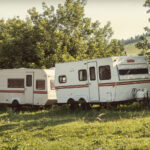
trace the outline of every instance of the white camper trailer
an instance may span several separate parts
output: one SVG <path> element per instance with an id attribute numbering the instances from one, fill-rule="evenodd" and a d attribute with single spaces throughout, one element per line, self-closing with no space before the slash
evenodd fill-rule
<path id="1" fill-rule="evenodd" d="M 148 64 L 147 57 L 143 56 L 122 56 L 118 57 L 113 57 L 96 59 L 80 61 L 75 62 L 71 62 L 56 64 L 55 69 L 56 67 L 55 78 L 55 86 L 57 98 L 57 102 L 60 104 L 69 103 L 72 107 L 79 103 L 84 104 L 83 106 L 86 106 L 86 104 L 100 104 L 102 105 L 108 103 L 112 103 L 114 104 L 142 100 L 150 98 L 150 77 Z"/>
<path id="2" fill-rule="evenodd" d="M 55 70 L 54 68 L 48 69 L 30 69 L 23 68 L 19 69 L 4 69 L 0 70 L 0 104 L 6 104 L 10 105 L 10 104 L 15 107 L 22 105 L 29 105 L 44 106 L 48 106 L 54 103 L 56 103 L 56 95 L 54 85 Z"/>

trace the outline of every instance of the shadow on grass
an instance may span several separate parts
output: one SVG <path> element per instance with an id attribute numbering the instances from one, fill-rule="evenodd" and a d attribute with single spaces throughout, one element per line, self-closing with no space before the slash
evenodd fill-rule
<path id="1" fill-rule="evenodd" d="M 36 130 L 41 130 L 48 126 L 54 126 L 68 123 L 81 120 L 87 123 L 97 121 L 105 122 L 108 121 L 116 121 L 122 119 L 132 119 L 136 117 L 142 118 L 143 117 L 150 116 L 150 112 L 148 107 L 143 104 L 133 103 L 133 104 L 128 106 L 124 105 L 120 105 L 120 107 L 116 108 L 103 109 L 99 109 L 98 107 L 92 109 L 88 111 L 77 110 L 73 112 L 66 106 L 61 106 L 63 107 L 56 106 L 48 110 L 32 111 L 14 112 L 10 109 L 7 110 L 7 114 L 8 115 L 3 115 L 1 114 L 6 113 L 5 111 L 1 111 L 0 114 L 0 120 L 4 120 L 2 121 L 9 120 L 9 123 L 2 125 L 0 125 L 0 132 L 4 132 L 5 131 L 14 129 L 19 130 L 31 130 L 29 131 Z"/>
<path id="2" fill-rule="evenodd" d="M 1 135 L 3 131 L 11 130 L 16 128 L 18 125 L 13 123 L 9 124 L 1 125 L 0 128 L 0 135 Z"/>

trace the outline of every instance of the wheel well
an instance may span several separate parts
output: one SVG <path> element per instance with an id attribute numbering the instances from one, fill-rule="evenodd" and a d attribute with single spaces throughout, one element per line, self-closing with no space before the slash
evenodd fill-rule
<path id="1" fill-rule="evenodd" d="M 18 104 L 19 106 L 19 101 L 16 99 L 15 98 L 12 102 L 12 105 Z"/>

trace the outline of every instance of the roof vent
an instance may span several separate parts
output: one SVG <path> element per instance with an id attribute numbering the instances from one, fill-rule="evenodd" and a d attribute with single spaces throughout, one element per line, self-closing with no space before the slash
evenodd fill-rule
<path id="1" fill-rule="evenodd" d="M 136 61 L 133 59 L 128 59 L 127 61 L 128 63 L 132 63 Z"/>

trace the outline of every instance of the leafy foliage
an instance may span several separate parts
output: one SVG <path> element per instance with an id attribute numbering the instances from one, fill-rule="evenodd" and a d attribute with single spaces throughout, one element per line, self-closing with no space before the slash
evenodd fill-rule
<path id="1" fill-rule="evenodd" d="M 140 40 L 136 45 L 137 48 L 142 49 L 142 51 L 140 55 L 144 55 L 148 56 L 149 61 L 150 63 L 150 53 L 148 52 L 147 52 L 150 48 L 150 44 L 146 37 L 145 36 L 141 36 L 140 39 Z M 149 8 L 147 12 L 148 13 L 150 13 L 150 0 L 146 0 L 144 6 L 144 7 L 148 7 Z M 147 37 L 150 36 L 150 31 L 149 27 L 145 27 L 144 29 L 145 29 Z"/>
<path id="2" fill-rule="evenodd" d="M 147 54 L 147 50 L 149 50 L 150 48 L 150 44 L 146 38 L 144 37 L 139 38 L 141 39 L 136 45 L 137 48 L 142 49 L 142 51 L 140 55 L 146 55 Z"/>
<path id="3" fill-rule="evenodd" d="M 105 57 L 119 55 L 123 55 L 123 47 L 121 43 L 117 40 L 111 39 L 113 33 L 109 21 L 105 26 L 101 27 L 99 21 L 92 22 L 90 18 L 85 17 L 84 12 L 84 7 L 86 4 L 86 0 L 66 0 L 64 4 L 65 5 L 59 4 L 57 9 L 55 10 L 54 6 L 47 6 L 46 3 L 42 3 L 43 8 L 43 12 L 39 13 L 35 8 L 28 10 L 29 15 L 26 20 L 22 20 L 19 18 L 8 19 L 6 22 L 2 18 L 0 21 L 0 64 L 1 68 L 17 68 L 21 67 L 40 68 L 48 68 L 54 66 L 55 63 L 62 62 L 95 58 L 100 57 Z"/>

